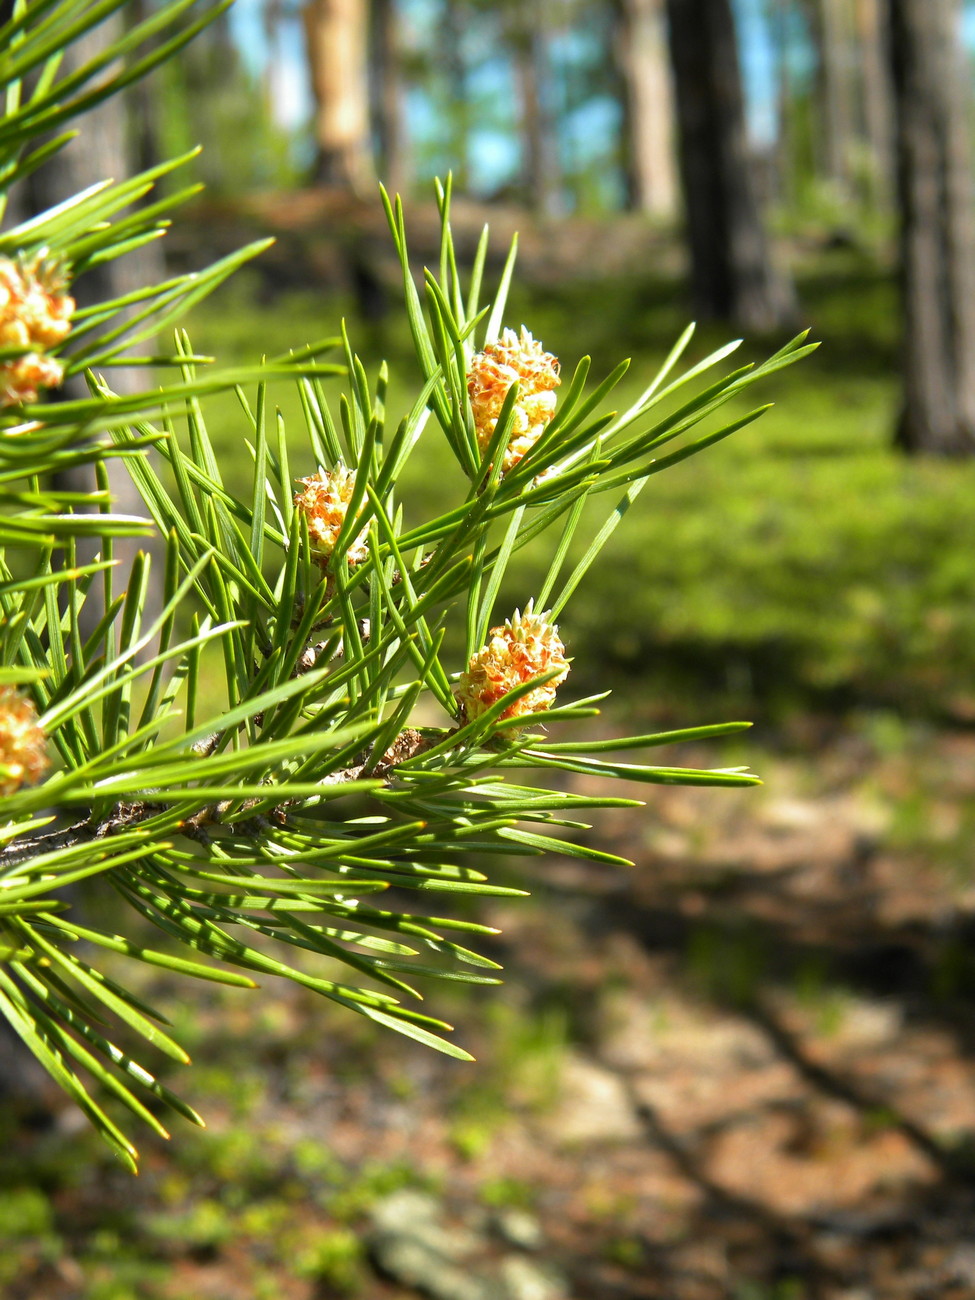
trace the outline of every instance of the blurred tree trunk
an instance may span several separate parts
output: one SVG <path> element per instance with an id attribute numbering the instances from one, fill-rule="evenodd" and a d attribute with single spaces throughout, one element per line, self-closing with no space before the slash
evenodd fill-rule
<path id="1" fill-rule="evenodd" d="M 775 187 L 777 200 L 789 207 L 794 206 L 797 190 L 796 180 L 797 166 L 794 121 L 794 90 L 790 57 L 789 21 L 790 17 L 789 0 L 768 0 L 767 10 L 774 71 L 776 102 L 776 130 L 774 154 Z"/>
<path id="2" fill-rule="evenodd" d="M 128 174 L 153 168 L 164 159 L 159 139 L 159 112 L 156 88 L 157 77 L 138 80 L 126 90 L 122 112 L 126 123 L 124 138 Z M 127 7 L 127 19 L 130 26 L 135 26 L 147 19 L 150 0 L 129 0 Z M 164 271 L 163 256 L 160 246 L 151 246 L 150 258 L 154 259 L 151 264 L 152 273 Z M 146 270 L 150 270 L 150 263 L 146 263 Z M 226 21 L 226 15 L 219 21 Z"/>
<path id="3" fill-rule="evenodd" d="M 948 455 L 975 454 L 975 226 L 973 220 L 970 144 L 963 79 L 959 8 L 954 0 L 888 0 L 896 116 L 897 175 L 901 222 L 901 272 L 904 308 L 904 401 L 895 441 L 907 451 Z"/>
<path id="4" fill-rule="evenodd" d="M 310 76 L 315 103 L 314 125 L 317 150 L 315 178 L 321 184 L 358 193 L 364 193 L 374 180 L 370 131 L 368 76 L 368 0 L 305 0 L 302 11 Z"/>
<path id="5" fill-rule="evenodd" d="M 816 55 L 818 116 L 823 128 L 818 137 L 820 173 L 829 183 L 837 200 L 848 203 L 858 198 L 874 206 L 885 206 L 893 191 L 892 103 L 884 0 L 806 0 L 805 6 Z"/>
<path id="6" fill-rule="evenodd" d="M 668 0 L 671 57 L 674 70 L 679 137 L 679 154 L 695 308 L 702 317 L 732 321 L 751 331 L 770 331 L 792 322 L 796 310 L 791 284 L 773 265 L 770 243 L 760 215 L 747 142 L 737 42 L 730 0 Z"/>
<path id="7" fill-rule="evenodd" d="M 154 163 L 154 120 L 151 86 L 142 82 L 140 95 L 112 96 L 82 118 L 80 134 L 48 164 L 29 177 L 19 201 L 31 213 L 39 213 L 95 183 L 108 179 L 121 180 L 137 171 L 140 156 L 144 151 Z M 164 276 L 164 265 L 160 243 L 153 242 L 124 257 L 95 267 L 73 283 L 71 292 L 81 307 L 126 294 Z M 65 51 L 62 67 L 66 72 L 78 67 L 123 37 L 123 20 L 118 13 Z M 150 383 L 148 374 L 141 368 L 121 369 L 113 367 L 109 374 L 112 385 L 125 391 L 136 391 Z M 87 389 L 80 380 L 74 381 L 87 396 Z"/>
<path id="8" fill-rule="evenodd" d="M 548 68 L 548 42 L 544 24 L 544 3 L 531 3 L 514 11 L 512 37 L 516 77 L 520 99 L 520 123 L 522 142 L 522 189 L 526 205 L 540 215 L 553 216 L 561 212 L 561 179 L 558 152 L 557 126 L 550 102 Z"/>
<path id="9" fill-rule="evenodd" d="M 399 17 L 396 0 L 372 0 L 370 37 L 372 105 L 380 156 L 381 178 L 391 193 L 401 193 L 405 187 L 408 169 L 408 148 L 402 80 Z"/>
<path id="10" fill-rule="evenodd" d="M 894 186 L 893 137 L 893 102 L 888 52 L 888 31 L 883 0 L 856 0 L 855 7 L 861 99 L 862 131 L 870 162 L 870 200 L 874 207 L 887 207 L 892 198 Z"/>
<path id="11" fill-rule="evenodd" d="M 629 207 L 661 219 L 672 219 L 677 211 L 678 189 L 674 133 L 673 87 L 667 53 L 665 0 L 617 0 L 616 48 L 623 88 L 628 193 Z"/>
<path id="12" fill-rule="evenodd" d="M 42 211 L 105 179 L 121 180 L 137 171 L 139 152 L 152 147 L 151 86 L 142 84 L 138 98 L 129 93 L 111 97 L 82 118 L 80 133 L 56 158 L 29 177 L 15 201 L 21 217 Z M 71 284 L 71 292 L 80 309 L 123 295 L 164 278 L 165 269 L 159 242 L 153 242 L 119 259 L 96 266 Z M 123 17 L 117 13 L 65 51 L 62 71 L 72 71 L 123 36 Z M 129 475 L 116 459 L 107 462 L 116 511 L 145 516 L 145 507 Z M 130 393 L 149 387 L 153 378 L 144 367 L 113 367 L 105 372 L 109 383 L 118 393 Z M 80 466 L 56 476 L 60 487 L 84 493 L 95 489 L 94 475 L 90 466 Z M 140 549 L 156 552 L 156 547 L 142 539 L 120 538 L 115 545 L 115 554 L 127 567 Z M 82 625 L 86 636 L 94 629 L 101 615 L 97 583 L 82 612 Z M 69 399 L 88 397 L 87 385 L 81 377 L 69 379 L 59 393 Z M 144 616 L 147 625 L 160 607 L 157 584 L 152 584 Z M 94 544 L 79 538 L 78 548 L 82 563 L 93 556 Z M 137 121 L 140 113 L 148 114 L 147 123 Z"/>
<path id="13" fill-rule="evenodd" d="M 465 193 L 470 190 L 469 137 L 471 122 L 471 111 L 466 59 L 462 36 L 464 23 L 460 0 L 443 0 L 443 23 L 441 31 L 442 61 L 450 106 L 452 169 L 455 187 Z"/>
<path id="14" fill-rule="evenodd" d="M 853 80 L 854 52 L 850 0 L 817 0 L 814 15 L 817 33 L 818 79 L 824 174 L 838 200 L 849 204 L 853 197 L 853 164 L 855 149 L 855 101 Z"/>

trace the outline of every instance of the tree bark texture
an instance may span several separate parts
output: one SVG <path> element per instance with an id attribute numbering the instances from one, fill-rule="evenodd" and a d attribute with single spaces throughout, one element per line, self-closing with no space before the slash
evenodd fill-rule
<path id="1" fill-rule="evenodd" d="M 889 0 L 892 71 L 896 105 L 896 141 L 904 327 L 904 400 L 895 441 L 907 451 L 948 455 L 975 454 L 975 224 L 958 10 L 954 0 Z"/>
<path id="2" fill-rule="evenodd" d="M 678 207 L 678 185 L 676 161 L 673 87 L 668 57 L 665 0 L 618 0 L 616 33 L 617 59 L 622 79 L 627 151 L 628 198 L 631 207 L 663 220 L 673 219 Z"/>
<path id="3" fill-rule="evenodd" d="M 315 103 L 314 123 L 317 148 L 315 179 L 324 185 L 365 195 L 375 181 L 371 146 L 368 78 L 368 0 L 307 0 L 302 9 L 311 82 Z"/>
<path id="4" fill-rule="evenodd" d="M 676 92 L 680 163 L 695 308 L 701 317 L 730 321 L 750 331 L 765 332 L 793 323 L 796 309 L 791 284 L 773 264 L 770 243 L 761 218 L 747 142 L 736 34 L 730 0 L 668 0 L 670 45 Z"/>

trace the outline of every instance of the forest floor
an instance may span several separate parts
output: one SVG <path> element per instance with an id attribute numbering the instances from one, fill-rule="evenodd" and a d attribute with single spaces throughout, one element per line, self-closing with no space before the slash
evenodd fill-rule
<path id="1" fill-rule="evenodd" d="M 146 1142 L 142 1176 L 133 1182 L 75 1122 L 75 1114 L 9 1100 L 0 1110 L 0 1292 L 6 1300 L 313 1300 L 340 1295 L 395 1300 L 424 1294 L 440 1300 L 961 1300 L 975 1291 L 975 734 L 911 727 L 883 714 L 844 725 L 798 721 L 774 747 L 743 746 L 767 782 L 760 790 L 652 789 L 647 810 L 618 809 L 600 816 L 597 843 L 635 859 L 633 872 L 553 857 L 525 870 L 533 899 L 482 901 L 480 915 L 503 931 L 490 952 L 506 965 L 505 985 L 445 1000 L 478 1064 L 460 1064 L 388 1035 L 297 990 L 209 992 L 192 1006 L 182 985 L 149 985 L 196 1059 L 193 1069 L 171 1082 L 207 1115 L 207 1133 L 179 1128 L 172 1147 Z M 727 752 L 686 749 L 680 761 L 728 762 Z"/>

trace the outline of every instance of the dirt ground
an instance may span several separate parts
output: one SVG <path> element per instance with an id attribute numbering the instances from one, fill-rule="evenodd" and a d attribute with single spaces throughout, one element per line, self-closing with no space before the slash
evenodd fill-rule
<path id="1" fill-rule="evenodd" d="M 289 991 L 259 1005 L 236 993 L 185 1012 L 197 1042 L 188 1098 L 205 1109 L 211 1130 L 197 1138 L 179 1130 L 175 1153 L 148 1142 L 138 1183 L 93 1153 L 68 1111 L 51 1120 L 22 1101 L 6 1103 L 4 1185 L 41 1188 L 50 1212 L 0 1252 L 8 1300 L 252 1300 L 433 1296 L 439 1300 L 956 1300 L 975 1296 L 975 733 L 914 729 L 876 717 L 845 728 L 811 727 L 753 762 L 768 779 L 760 791 L 653 788 L 647 810 L 612 810 L 592 833 L 601 845 L 635 860 L 633 872 L 553 858 L 531 866 L 532 902 L 492 902 L 484 916 L 503 931 L 492 951 L 506 966 L 506 983 L 450 1006 L 479 1064 L 466 1066 L 339 1021 L 309 996 Z M 686 750 L 680 760 L 716 762 L 716 753 Z"/>

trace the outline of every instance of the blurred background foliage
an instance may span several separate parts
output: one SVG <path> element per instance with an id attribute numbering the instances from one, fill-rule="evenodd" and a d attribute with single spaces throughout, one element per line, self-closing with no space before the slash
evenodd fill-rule
<path id="1" fill-rule="evenodd" d="M 301 5 L 241 0 L 142 96 L 161 152 L 204 142 L 199 169 L 209 194 L 175 235 L 176 253 L 191 264 L 268 228 L 280 239 L 261 272 L 191 323 L 197 346 L 252 357 L 272 326 L 281 341 L 300 343 L 343 313 L 354 323 L 362 352 L 391 361 L 393 398 L 411 383 L 406 335 L 391 311 L 395 274 L 373 199 L 376 178 L 403 192 L 421 224 L 433 174 L 448 167 L 454 172 L 457 239 L 471 244 L 482 222 L 523 231 L 519 293 L 511 309 L 569 365 L 586 352 L 606 370 L 623 354 L 634 357 L 623 400 L 660 359 L 690 314 L 704 323 L 699 355 L 737 325 L 751 342 L 806 324 L 826 344 L 817 358 L 778 384 L 782 407 L 741 437 L 652 486 L 653 503 L 621 530 L 601 568 L 612 600 L 631 603 L 639 633 L 617 634 L 607 621 L 599 583 L 581 598 L 586 643 L 626 673 L 679 675 L 687 687 L 779 700 L 826 695 L 833 707 L 863 698 L 938 716 L 973 717 L 972 467 L 962 459 L 975 445 L 967 371 L 975 372 L 974 329 L 965 324 L 970 228 L 972 6 L 917 6 L 929 28 L 950 8 L 958 76 L 946 86 L 965 125 L 964 149 L 947 161 L 915 147 L 940 193 L 959 187 L 965 199 L 950 253 L 911 254 L 912 226 L 933 224 L 910 200 L 908 123 L 920 116 L 897 88 L 896 26 L 912 6 L 869 0 L 743 0 L 679 5 L 720 64 L 741 66 L 740 86 L 720 87 L 723 142 L 686 122 L 714 116 L 714 106 L 680 107 L 706 69 L 669 40 L 665 0 L 554 0 L 519 6 L 473 0 L 322 0 Z M 949 280 L 953 256 L 961 301 L 919 306 L 897 287 L 911 273 L 912 257 Z M 911 393 L 963 386 L 947 439 Z M 897 440 L 916 450 L 950 453 L 952 462 L 905 460 L 891 449 Z M 696 247 L 694 208 L 703 202 L 710 248 Z M 711 172 L 711 192 L 695 198 L 694 169 Z M 949 320 L 948 339 L 930 336 L 937 315 Z M 418 494 L 442 481 L 420 467 Z"/>

